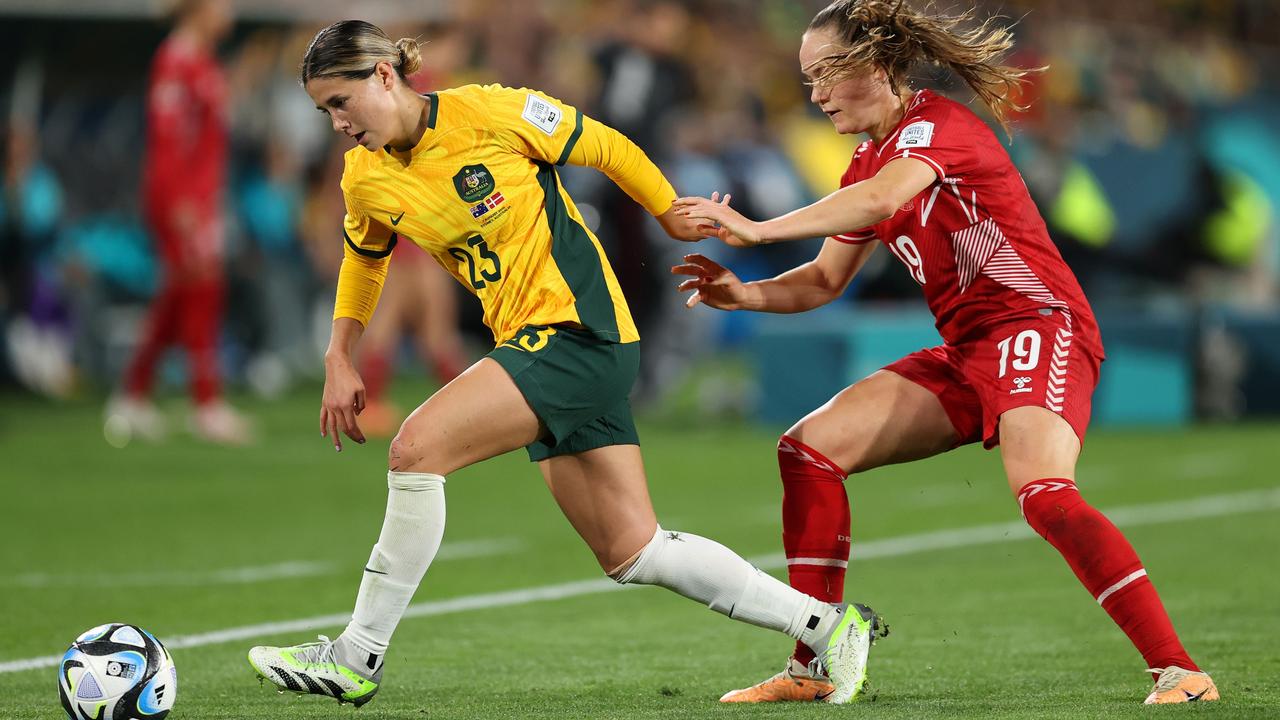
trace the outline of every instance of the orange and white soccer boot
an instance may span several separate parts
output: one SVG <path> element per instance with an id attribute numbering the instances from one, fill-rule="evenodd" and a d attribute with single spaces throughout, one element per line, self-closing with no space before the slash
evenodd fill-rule
<path id="1" fill-rule="evenodd" d="M 1220 700 L 1219 692 L 1210 676 L 1203 672 L 1192 671 L 1174 666 L 1163 668 L 1153 668 L 1148 671 L 1159 674 L 1152 691 L 1146 699 L 1144 704 L 1164 704 L 1209 701 Z"/>
<path id="2" fill-rule="evenodd" d="M 757 702 L 806 701 L 842 704 L 856 700 L 862 695 L 866 685 L 868 656 L 870 648 L 877 639 L 887 636 L 889 628 L 882 618 L 869 607 L 854 603 L 837 605 L 834 610 L 839 617 L 833 628 L 813 649 L 823 648 L 822 652 L 806 667 L 791 659 L 782 672 L 752 687 L 733 691 L 721 697 L 721 702 Z"/>
<path id="3" fill-rule="evenodd" d="M 789 658 L 784 670 L 765 680 L 750 687 L 731 691 L 721 697 L 719 701 L 727 703 L 753 703 L 794 701 L 803 702 L 812 702 L 817 701 L 833 692 L 835 687 L 826 676 L 812 674 L 810 669 L 793 658 Z"/>

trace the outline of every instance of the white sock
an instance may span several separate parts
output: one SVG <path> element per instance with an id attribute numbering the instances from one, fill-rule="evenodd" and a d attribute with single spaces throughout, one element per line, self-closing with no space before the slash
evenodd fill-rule
<path id="1" fill-rule="evenodd" d="M 438 474 L 393 472 L 388 473 L 388 503 L 381 532 L 364 572 L 351 621 L 341 636 L 362 649 L 379 656 L 385 653 L 391 637 L 412 596 L 440 546 L 445 524 L 444 477 Z"/>
<path id="2" fill-rule="evenodd" d="M 753 566 L 725 546 L 708 539 L 688 533 L 666 531 L 660 527 L 632 564 L 613 578 L 622 584 L 636 583 L 660 586 L 707 605 L 713 610 L 744 622 L 779 631 L 810 645 L 826 637 L 839 618 L 836 608 L 804 594 Z"/>

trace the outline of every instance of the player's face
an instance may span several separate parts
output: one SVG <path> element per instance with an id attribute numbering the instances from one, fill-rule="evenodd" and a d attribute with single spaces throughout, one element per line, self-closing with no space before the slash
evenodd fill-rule
<path id="1" fill-rule="evenodd" d="M 320 111 L 330 118 L 334 130 L 351 138 L 358 144 L 371 151 L 391 142 L 396 117 L 394 100 L 383 73 L 376 72 L 369 77 L 361 80 L 331 77 L 317 77 L 307 82 L 306 89 Z"/>
<path id="2" fill-rule="evenodd" d="M 881 125 L 886 101 L 894 98 L 885 72 L 877 67 L 830 83 L 814 83 L 816 79 L 822 76 L 831 62 L 843 55 L 843 48 L 832 31 L 827 29 L 815 29 L 804 34 L 799 56 L 801 70 L 807 80 L 812 84 L 811 99 L 831 120 L 837 131 L 843 135 L 864 132 Z"/>

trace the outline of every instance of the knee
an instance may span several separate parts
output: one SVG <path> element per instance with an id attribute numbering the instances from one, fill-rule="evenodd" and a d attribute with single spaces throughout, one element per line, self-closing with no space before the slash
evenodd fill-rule
<path id="1" fill-rule="evenodd" d="M 788 477 L 798 472 L 804 477 L 830 479 L 841 482 L 858 469 L 856 463 L 853 469 L 848 469 L 846 453 L 841 453 L 838 459 L 824 450 L 830 444 L 814 438 L 814 433 L 806 433 L 804 424 L 800 423 L 779 438 L 777 450 L 780 473 L 783 483 L 787 481 Z"/>
<path id="2" fill-rule="evenodd" d="M 420 434 L 413 432 L 413 428 L 407 423 L 397 432 L 388 449 L 388 469 L 397 472 L 448 474 L 453 469 L 445 466 L 445 460 L 435 448 L 436 444 Z"/>
<path id="3" fill-rule="evenodd" d="M 653 556 L 658 552 L 664 536 L 664 530 L 659 526 L 647 541 L 627 557 L 619 562 L 609 558 L 597 556 L 602 568 L 609 577 L 619 584 L 628 584 L 637 581 L 638 577 Z"/>
<path id="4" fill-rule="evenodd" d="M 405 436 L 402 428 L 391 441 L 388 451 L 388 467 L 392 472 L 413 471 L 415 456 L 411 440 Z"/>

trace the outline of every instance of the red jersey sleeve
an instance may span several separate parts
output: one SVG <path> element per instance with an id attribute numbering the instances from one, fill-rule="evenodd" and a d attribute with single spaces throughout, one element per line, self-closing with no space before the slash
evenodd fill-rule
<path id="1" fill-rule="evenodd" d="M 896 159 L 908 157 L 922 161 L 932 167 L 940 180 L 969 173 L 976 169 L 977 159 L 973 149 L 981 143 L 977 132 L 988 129 L 975 117 L 965 117 L 942 102 L 922 102 L 908 111 L 908 118 L 893 141 L 895 146 L 885 151 L 884 165 Z"/>

